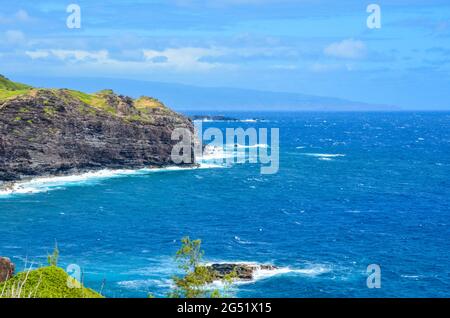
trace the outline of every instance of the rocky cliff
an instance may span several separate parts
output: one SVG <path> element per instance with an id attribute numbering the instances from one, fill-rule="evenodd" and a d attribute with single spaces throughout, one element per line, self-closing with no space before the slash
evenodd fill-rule
<path id="1" fill-rule="evenodd" d="M 31 177 L 47 175 L 60 175 L 107 168 L 139 168 L 153 166 L 173 165 L 170 157 L 172 148 L 176 141 L 171 140 L 172 131 L 179 127 L 193 131 L 192 121 L 174 112 L 155 99 L 148 97 L 135 99 L 115 94 L 111 89 L 89 94 L 67 89 L 40 89 L 9 81 L 6 77 L 0 76 L 0 182 L 13 181 Z"/>

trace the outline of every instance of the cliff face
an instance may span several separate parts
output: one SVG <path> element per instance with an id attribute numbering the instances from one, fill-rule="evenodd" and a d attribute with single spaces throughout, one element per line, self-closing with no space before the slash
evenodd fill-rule
<path id="1" fill-rule="evenodd" d="M 107 168 L 139 168 L 151 166 L 163 166 L 173 164 L 170 158 L 172 147 L 176 142 L 171 140 L 172 129 L 180 127 L 193 131 L 193 126 L 190 120 L 170 110 L 157 100 L 147 97 L 142 97 L 136 100 L 123 96 L 119 96 L 108 90 L 93 94 L 86 94 L 72 90 L 36 89 L 20 84 L 13 85 L 3 77 L 0 77 L 0 181 L 12 181 L 30 177 L 46 175 L 58 175 Z M 2 81 L 8 83 L 8 88 L 3 84 Z"/>

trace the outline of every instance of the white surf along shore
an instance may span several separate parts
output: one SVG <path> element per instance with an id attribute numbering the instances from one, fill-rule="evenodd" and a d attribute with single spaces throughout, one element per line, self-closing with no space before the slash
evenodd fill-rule
<path id="1" fill-rule="evenodd" d="M 180 166 L 171 166 L 160 168 L 126 169 L 105 169 L 94 171 L 90 171 L 77 174 L 60 176 L 46 176 L 15 182 L 6 182 L 0 185 L 0 199 L 6 197 L 13 195 L 22 195 L 39 193 L 63 189 L 67 186 L 82 185 L 93 185 L 104 179 L 123 177 L 135 175 L 143 175 L 164 172 L 222 168 L 227 167 L 225 159 L 236 156 L 238 158 L 245 157 L 248 150 L 254 148 L 268 148 L 269 146 L 265 144 L 245 145 L 238 145 L 225 145 L 225 147 L 206 146 L 203 156 L 197 158 L 198 164 L 195 166 L 186 167 Z M 230 151 L 233 147 L 235 151 Z"/>
<path id="2" fill-rule="evenodd" d="M 273 270 L 258 269 L 253 272 L 253 278 L 250 280 L 234 280 L 229 287 L 233 288 L 242 285 L 253 284 L 260 281 L 286 275 L 293 275 L 308 278 L 312 278 L 329 273 L 332 271 L 330 266 L 322 264 L 310 264 L 302 268 L 280 267 Z M 172 279 L 168 276 L 166 271 L 155 273 L 153 268 L 150 269 L 150 273 L 146 267 L 144 273 L 151 277 L 141 277 L 138 279 L 121 281 L 116 283 L 121 287 L 132 290 L 143 290 L 152 289 L 153 287 L 172 288 L 174 287 Z M 258 267 L 261 263 L 245 261 L 217 261 L 215 262 L 207 262 L 203 264 L 205 266 L 224 263 L 252 265 Z M 212 288 L 222 289 L 228 284 L 221 280 L 216 280 L 208 285 Z M 173 264 L 169 263 L 169 265 L 165 264 L 169 269 L 170 274 L 176 272 L 176 268 L 173 268 Z"/>
<path id="3" fill-rule="evenodd" d="M 53 190 L 63 189 L 67 186 L 80 185 L 90 185 L 95 184 L 100 181 L 106 179 L 130 176 L 135 175 L 142 175 L 165 172 L 176 171 L 182 171 L 202 169 L 222 168 L 224 167 L 211 163 L 204 162 L 196 166 L 192 167 L 170 166 L 162 168 L 125 169 L 105 169 L 77 174 L 62 176 L 54 176 L 38 177 L 28 180 L 11 183 L 7 183 L 7 187 L 0 188 L 0 198 L 16 195 L 32 194 L 46 192 Z"/>
<path id="4" fill-rule="evenodd" d="M 236 280 L 232 283 L 235 285 L 251 284 L 261 280 L 268 279 L 276 276 L 287 275 L 297 275 L 302 276 L 313 277 L 328 273 L 332 270 L 328 267 L 321 264 L 313 264 L 310 266 L 303 268 L 279 267 L 272 269 L 262 269 L 260 263 L 244 261 L 240 261 L 234 262 L 209 262 L 204 265 L 218 264 L 223 263 L 242 264 L 254 266 L 257 268 L 253 273 L 253 278 L 250 280 Z M 220 286 L 226 283 L 222 282 L 224 281 L 218 280 L 213 282 L 214 285 Z"/>

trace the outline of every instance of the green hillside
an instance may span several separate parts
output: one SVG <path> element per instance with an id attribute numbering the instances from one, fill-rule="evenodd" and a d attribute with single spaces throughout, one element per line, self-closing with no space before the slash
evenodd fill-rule
<path id="1" fill-rule="evenodd" d="M 88 288 L 83 287 L 80 283 L 71 277 L 61 268 L 54 266 L 49 266 L 26 272 L 19 273 L 9 280 L 0 284 L 0 298 L 103 298 L 103 296 L 96 292 Z M 75 287 L 77 288 L 71 288 L 68 286 Z"/>

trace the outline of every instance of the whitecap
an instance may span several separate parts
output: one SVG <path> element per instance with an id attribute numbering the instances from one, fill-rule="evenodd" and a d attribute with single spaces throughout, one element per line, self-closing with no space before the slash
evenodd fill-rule
<path id="1" fill-rule="evenodd" d="M 13 184 L 7 188 L 0 190 L 0 198 L 14 195 L 33 194 L 63 189 L 68 186 L 83 185 L 91 185 L 96 184 L 102 180 L 120 177 L 139 175 L 144 175 L 154 173 L 203 169 L 223 168 L 223 166 L 212 163 L 201 162 L 198 166 L 192 167 L 171 166 L 163 168 L 128 169 L 106 169 L 78 174 L 63 176 L 40 177 L 25 181 L 18 182 Z"/>
<path id="2" fill-rule="evenodd" d="M 238 236 L 234 236 L 235 241 L 236 241 L 240 244 L 252 244 L 252 242 L 250 241 L 243 240 Z"/>
<path id="3" fill-rule="evenodd" d="M 235 149 L 233 148 L 242 149 L 260 148 L 270 148 L 268 144 L 254 144 L 250 145 L 234 144 L 228 144 L 224 146 L 226 147 L 224 148 L 229 149 Z"/>
<path id="4" fill-rule="evenodd" d="M 215 262 L 205 263 L 206 266 L 214 264 L 228 263 L 235 264 L 242 264 L 254 266 L 257 268 L 253 273 L 253 280 L 236 280 L 232 283 L 237 285 L 254 283 L 261 280 L 272 278 L 276 276 L 289 275 L 294 275 L 311 277 L 315 277 L 324 274 L 328 273 L 332 270 L 327 266 L 320 264 L 311 265 L 307 267 L 303 268 L 281 267 L 276 268 L 271 270 L 267 269 L 262 269 L 259 263 L 244 261 L 240 261 L 234 262 Z M 222 281 L 215 281 L 214 285 L 220 286 L 224 284 Z"/>
<path id="5" fill-rule="evenodd" d="M 139 280 L 135 280 L 121 281 L 116 284 L 127 289 L 139 290 L 142 289 L 147 289 L 151 287 L 157 287 L 168 288 L 173 287 L 173 283 L 172 280 L 168 279 L 143 279 Z"/>
<path id="6" fill-rule="evenodd" d="M 418 275 L 401 275 L 402 278 L 414 279 L 418 279 L 421 277 Z"/>
<path id="7" fill-rule="evenodd" d="M 337 154 L 319 153 L 301 153 L 306 156 L 307 156 L 323 158 L 329 158 L 344 157 L 347 155 L 343 154 Z"/>

